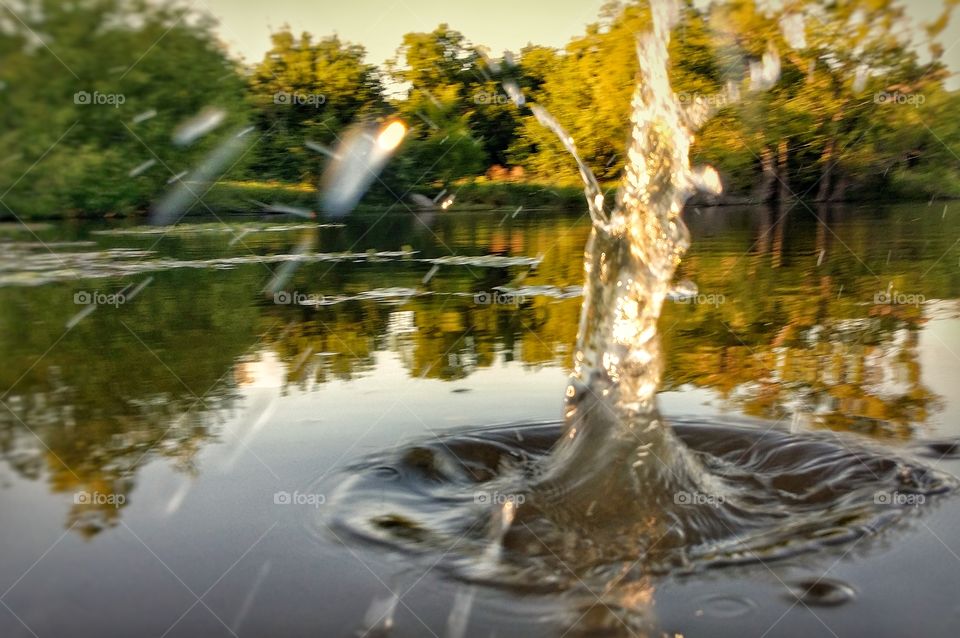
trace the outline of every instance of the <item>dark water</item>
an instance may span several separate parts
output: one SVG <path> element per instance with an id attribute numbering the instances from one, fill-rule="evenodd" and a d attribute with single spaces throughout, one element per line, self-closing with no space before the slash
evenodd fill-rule
<path id="1" fill-rule="evenodd" d="M 340 513 L 395 513 L 398 491 L 388 485 L 392 468 L 381 467 L 382 500 L 370 490 L 350 491 L 372 459 L 405 458 L 420 469 L 465 440 L 478 468 L 500 473 L 499 454 L 542 452 L 555 436 L 578 314 L 586 220 L 557 214 L 441 214 L 429 228 L 401 214 L 362 214 L 340 228 L 244 219 L 228 229 L 214 222 L 163 234 L 115 233 L 129 227 L 93 225 L 0 229 L 0 343 L 3 350 L 0 489 L 0 636 L 224 635 L 363 635 L 378 635 L 390 619 L 395 636 L 624 635 L 744 636 L 953 635 L 960 616 L 960 512 L 956 496 L 926 489 L 897 491 L 888 502 L 862 493 L 869 516 L 796 532 L 796 539 L 820 538 L 813 553 L 774 552 L 778 560 L 680 570 L 624 566 L 622 574 L 565 568 L 545 551 L 509 563 L 520 572 L 521 588 L 499 573 L 475 573 L 489 556 L 470 557 L 471 540 L 415 551 L 417 530 L 401 521 L 383 520 L 389 535 L 362 540 Z M 960 276 L 957 212 L 940 204 L 817 209 L 822 225 L 799 205 L 787 215 L 761 209 L 699 209 L 686 214 L 694 242 L 679 272 L 699 285 L 697 299 L 667 305 L 661 323 L 666 366 L 661 408 L 690 446 L 721 455 L 736 433 L 755 441 L 753 461 L 785 449 L 787 439 L 824 446 L 815 466 L 866 453 L 896 480 L 903 462 L 959 475 Z M 406 492 L 412 512 L 458 520 L 468 487 L 441 507 L 452 482 L 441 474 L 417 477 L 424 490 Z M 308 255 L 275 301 L 260 292 L 298 249 Z M 824 502 L 834 504 L 858 478 L 850 474 Z M 836 527 L 862 532 L 836 545 L 829 541 Z"/>

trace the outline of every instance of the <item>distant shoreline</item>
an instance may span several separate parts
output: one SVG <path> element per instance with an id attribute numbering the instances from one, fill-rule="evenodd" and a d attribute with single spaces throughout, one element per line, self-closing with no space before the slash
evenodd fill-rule
<path id="1" fill-rule="evenodd" d="M 471 182 L 451 187 L 449 191 L 456 194 L 456 201 L 447 214 L 463 211 L 477 212 L 482 211 L 499 212 L 525 210 L 568 210 L 575 213 L 585 207 L 582 188 L 566 184 L 548 185 L 538 182 L 505 181 L 501 182 Z M 317 189 L 307 184 L 248 182 L 221 182 L 213 186 L 202 198 L 203 203 L 193 204 L 183 218 L 208 217 L 211 213 L 229 213 L 252 214 L 264 213 L 262 204 L 280 204 L 302 208 L 319 214 Z M 942 202 L 947 203 L 960 200 L 958 196 L 911 197 L 879 192 L 876 197 L 851 197 L 843 200 L 819 202 L 804 198 L 788 198 L 787 202 L 802 200 L 813 206 L 825 205 L 830 206 L 873 203 Z M 125 213 L 84 213 L 80 211 L 69 211 L 59 214 L 43 214 L 21 217 L 23 223 L 64 220 L 99 220 L 147 217 L 147 208 Z M 740 206 L 776 206 L 776 202 L 765 203 L 751 196 L 733 195 L 711 198 L 695 195 L 686 204 L 687 209 L 697 207 L 706 208 Z M 407 198 L 404 205 L 386 194 L 373 191 L 359 204 L 358 211 L 382 211 L 385 207 L 397 212 L 417 212 L 423 210 Z M 21 224 L 11 215 L 0 214 L 0 223 Z M 608 202 L 613 202 L 615 185 L 609 185 Z M 278 218 L 292 215 L 277 214 Z"/>

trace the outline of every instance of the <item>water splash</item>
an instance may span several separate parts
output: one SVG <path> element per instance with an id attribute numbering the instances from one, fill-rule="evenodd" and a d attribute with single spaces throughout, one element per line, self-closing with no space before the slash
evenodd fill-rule
<path id="1" fill-rule="evenodd" d="M 675 529 L 669 517 L 659 517 L 661 532 L 645 529 L 663 508 L 659 501 L 676 493 L 713 493 L 717 488 L 658 416 L 655 394 L 664 373 L 657 324 L 676 267 L 689 244 L 689 235 L 680 215 L 686 200 L 699 188 L 720 191 L 719 179 L 711 168 L 693 169 L 688 158 L 696 123 L 669 83 L 667 51 L 678 8 L 671 2 L 653 3 L 653 30 L 638 39 L 641 74 L 632 100 L 631 135 L 624 176 L 613 211 L 606 213 L 593 176 L 580 162 L 594 225 L 585 253 L 583 301 L 573 370 L 566 393 L 565 433 L 549 461 L 544 464 L 532 491 L 549 516 L 563 522 L 589 510 L 585 523 L 603 534 L 620 539 L 625 533 L 651 540 L 668 533 L 676 543 L 690 542 L 690 529 Z"/>
<path id="2" fill-rule="evenodd" d="M 596 581 L 604 587 L 604 600 L 630 609 L 653 595 L 648 575 L 770 560 L 854 542 L 899 520 L 908 509 L 878 498 L 878 494 L 934 495 L 954 488 L 954 479 L 918 464 L 844 439 L 718 422 L 666 423 L 659 414 L 656 395 L 664 371 L 657 324 L 665 299 L 697 294 L 693 283 L 670 284 L 690 240 L 680 212 L 695 190 L 720 191 L 719 177 L 713 169 L 690 167 L 689 154 L 694 132 L 711 114 L 702 104 L 684 105 L 669 83 L 667 50 L 679 12 L 676 2 L 652 2 L 652 31 L 638 38 L 641 75 L 631 102 L 631 133 L 623 182 L 611 207 L 563 126 L 539 105 L 530 106 L 535 117 L 558 136 L 579 166 L 593 228 L 585 249 L 581 312 L 572 372 L 566 390 L 563 423 L 489 429 L 423 443 L 369 459 L 345 471 L 323 515 L 330 525 L 363 540 L 441 557 L 435 561 L 464 579 L 527 589 L 566 589 Z M 772 47 L 751 72 L 753 88 L 769 85 L 779 74 L 779 58 Z M 432 263 L 456 263 L 454 257 Z"/>

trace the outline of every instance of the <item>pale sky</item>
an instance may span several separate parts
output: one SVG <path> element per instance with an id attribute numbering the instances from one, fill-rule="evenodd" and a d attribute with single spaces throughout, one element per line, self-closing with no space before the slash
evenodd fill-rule
<path id="1" fill-rule="evenodd" d="M 497 58 L 505 50 L 518 51 L 528 43 L 562 47 L 572 38 L 583 34 L 587 23 L 596 22 L 603 0 L 375 0 L 195 0 L 192 5 L 201 10 L 206 9 L 220 21 L 219 34 L 234 54 L 243 57 L 248 64 L 260 61 L 269 47 L 269 34 L 288 23 L 297 36 L 304 30 L 319 38 L 336 32 L 342 40 L 363 45 L 367 48 L 369 62 L 379 65 L 394 56 L 404 34 L 411 32 L 430 32 L 444 21 L 477 45 L 486 45 Z M 944 59 L 953 71 L 960 69 L 960 9 L 939 39 L 947 50 Z M 942 0 L 905 0 L 905 4 L 915 24 L 932 20 L 942 11 Z M 950 87 L 960 86 L 959 78 L 953 78 Z"/>
<path id="2" fill-rule="evenodd" d="M 288 23 L 296 35 L 305 30 L 318 38 L 336 32 L 342 40 L 364 45 L 368 52 L 368 61 L 379 65 L 395 55 L 404 34 L 411 32 L 430 32 L 443 22 L 462 33 L 475 44 L 488 46 L 497 57 L 506 49 L 517 51 L 528 43 L 562 47 L 573 37 L 583 33 L 586 25 L 597 20 L 603 0 L 382 0 L 197 0 L 195 7 L 206 8 L 221 21 L 219 32 L 222 39 L 248 62 L 259 62 L 269 47 L 269 33 Z"/>

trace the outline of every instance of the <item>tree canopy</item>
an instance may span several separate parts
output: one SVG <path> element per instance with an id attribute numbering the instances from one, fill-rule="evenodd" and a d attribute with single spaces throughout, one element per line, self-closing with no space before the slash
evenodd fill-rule
<path id="1" fill-rule="evenodd" d="M 0 8 L 0 142 L 11 152 L 0 160 L 0 216 L 124 213 L 146 209 L 171 179 L 190 169 L 242 124 L 255 126 L 255 143 L 227 168 L 228 179 L 314 184 L 345 129 L 353 122 L 403 118 L 411 132 L 371 195 L 391 200 L 414 189 L 434 193 L 466 180 L 509 179 L 560 185 L 576 181 L 575 166 L 554 136 L 537 122 L 526 105 L 513 104 L 503 82 L 515 82 L 528 101 L 544 105 L 565 126 L 602 183 L 614 184 L 623 166 L 631 95 L 637 76 L 636 37 L 651 26 L 646 2 L 608 3 L 593 24 L 561 50 L 532 44 L 513 55 L 494 55 L 446 23 L 429 32 L 405 34 L 394 59 L 381 69 L 367 61 L 365 48 L 334 35 L 319 37 L 285 27 L 273 34 L 271 48 L 260 62 L 246 68 L 233 61 L 213 33 L 213 21 L 196 11 L 163 2 L 107 0 L 35 0 L 16 13 Z M 717 112 L 696 138 L 693 160 L 717 166 L 730 196 L 766 200 L 790 195 L 829 201 L 874 196 L 960 196 L 960 169 L 954 149 L 960 138 L 960 95 L 945 88 L 949 76 L 938 40 L 958 0 L 945 0 L 942 14 L 928 25 L 910 25 L 898 0 L 789 0 L 775 10 L 755 0 L 728 0 L 700 8 L 687 1 L 671 42 L 672 84 L 683 101 L 707 104 Z M 750 76 L 763 56 L 779 59 L 780 77 L 767 91 L 751 91 Z M 174 131 L 197 118 L 217 119 L 216 132 L 179 145 Z M 725 87 L 733 84 L 742 99 L 733 101 Z"/>

